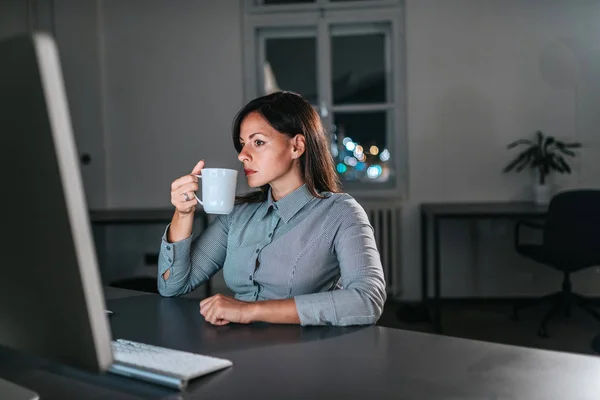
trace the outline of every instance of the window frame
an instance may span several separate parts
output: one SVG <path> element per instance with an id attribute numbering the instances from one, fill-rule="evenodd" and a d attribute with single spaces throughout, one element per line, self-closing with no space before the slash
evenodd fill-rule
<path id="1" fill-rule="evenodd" d="M 261 0 L 243 0 L 243 5 L 247 13 L 255 14 L 268 13 L 308 12 L 315 11 L 334 10 L 357 9 L 369 9 L 381 7 L 392 7 L 400 5 L 402 0 L 361 0 L 342 2 L 333 2 L 330 0 L 316 0 L 312 3 L 284 4 L 267 5 L 261 4 Z"/>
<path id="2" fill-rule="evenodd" d="M 331 134 L 333 112 L 339 111 L 364 111 L 380 109 L 389 109 L 388 117 L 387 147 L 394 158 L 394 178 L 393 187 L 381 187 L 387 184 L 366 184 L 346 182 L 344 190 L 356 198 L 384 198 L 393 197 L 407 198 L 408 162 L 406 106 L 406 70 L 403 7 L 397 6 L 391 8 L 381 7 L 372 7 L 365 10 L 363 6 L 351 10 L 347 7 L 316 11 L 312 9 L 303 13 L 276 12 L 262 13 L 244 13 L 243 23 L 244 63 L 244 97 L 245 103 L 259 96 L 259 85 L 263 80 L 262 76 L 263 70 L 258 64 L 261 46 L 259 35 L 260 29 L 276 28 L 281 29 L 316 29 L 317 55 L 317 75 L 318 106 L 321 116 L 329 134 Z M 331 42 L 330 27 L 337 25 L 359 25 L 389 23 L 390 34 L 388 38 L 390 51 L 386 65 L 391 71 L 388 84 L 392 97 L 387 97 L 386 102 L 372 105 L 333 105 L 333 99 L 331 75 Z M 387 3 L 399 4 L 397 0 L 381 1 Z"/>

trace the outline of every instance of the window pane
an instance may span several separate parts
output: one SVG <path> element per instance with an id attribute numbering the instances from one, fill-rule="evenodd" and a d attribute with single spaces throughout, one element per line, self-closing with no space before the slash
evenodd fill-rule
<path id="1" fill-rule="evenodd" d="M 387 98 L 386 87 L 385 48 L 385 33 L 380 33 L 345 35 L 333 36 L 331 40 L 332 56 L 332 79 L 334 104 L 385 103 Z"/>
<path id="2" fill-rule="evenodd" d="M 265 65 L 265 77 L 264 82 L 267 89 L 269 85 L 275 90 L 263 90 L 265 92 L 278 90 L 288 90 L 296 92 L 300 94 L 308 101 L 312 104 L 316 104 L 317 100 L 316 55 L 316 39 L 312 37 L 270 38 L 266 39 L 265 51 L 266 55 L 267 65 Z"/>
<path id="3" fill-rule="evenodd" d="M 315 3 L 316 0 L 263 0 L 258 2 L 260 3 L 258 4 L 268 5 L 289 4 L 300 4 L 311 3 Z"/>
<path id="4" fill-rule="evenodd" d="M 342 181 L 351 182 L 380 183 L 391 180 L 392 168 L 391 154 L 387 144 L 388 117 L 386 111 L 371 112 L 335 113 L 332 137 L 332 154 L 336 163 L 336 169 Z"/>

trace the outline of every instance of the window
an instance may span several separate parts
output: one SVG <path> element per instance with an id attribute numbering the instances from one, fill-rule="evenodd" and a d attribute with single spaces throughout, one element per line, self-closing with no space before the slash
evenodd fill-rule
<path id="1" fill-rule="evenodd" d="M 335 162 L 337 171 L 345 191 L 357 196 L 404 195 L 406 164 L 404 92 L 403 80 L 404 60 L 401 19 L 401 8 L 396 0 L 326 0 L 304 1 L 266 0 L 250 1 L 245 18 L 245 93 L 247 100 L 279 90 L 290 90 L 299 93 L 312 104 L 319 113 L 329 135 L 331 153 Z M 298 7 L 294 13 L 288 11 L 288 7 Z"/>
<path id="2" fill-rule="evenodd" d="M 260 0 L 255 2 L 256 5 L 273 5 L 292 4 L 297 4 L 316 3 L 316 0 Z"/>
<path id="3" fill-rule="evenodd" d="M 289 11 L 292 10 L 313 10 L 317 8 L 337 9 L 346 8 L 368 7 L 379 6 L 393 6 L 398 5 L 399 0 L 246 0 L 246 8 L 251 12 L 277 12 L 283 10 Z"/>
<path id="4" fill-rule="evenodd" d="M 264 83 L 260 86 L 264 89 L 258 95 L 282 89 L 289 90 L 302 94 L 304 98 L 315 106 L 318 100 L 317 75 L 317 46 L 316 29 L 310 28 L 291 29 L 279 28 L 266 28 L 258 30 L 259 46 L 261 54 L 259 65 L 263 66 L 262 77 Z"/>

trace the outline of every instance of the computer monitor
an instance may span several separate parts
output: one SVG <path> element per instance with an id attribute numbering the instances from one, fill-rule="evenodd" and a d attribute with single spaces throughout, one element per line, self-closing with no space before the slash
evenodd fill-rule
<path id="1" fill-rule="evenodd" d="M 50 35 L 36 33 L 7 39 L 0 41 L 0 169 L 2 234 L 0 240 L 0 344 L 91 371 L 106 371 L 112 362 L 111 337 L 94 245 L 57 48 Z"/>
<path id="2" fill-rule="evenodd" d="M 0 179 L 2 191 L 0 257 L 0 344 L 95 372 L 105 371 L 181 390 L 193 379 L 232 366 L 229 360 L 150 346 L 124 340 L 112 341 L 90 225 L 57 49 L 52 38 L 44 34 L 35 34 L 0 41 Z M 0 381 L 0 400 L 15 392 L 15 385 L 3 385 Z M 32 398 L 28 393 L 20 397 L 28 400 Z"/>

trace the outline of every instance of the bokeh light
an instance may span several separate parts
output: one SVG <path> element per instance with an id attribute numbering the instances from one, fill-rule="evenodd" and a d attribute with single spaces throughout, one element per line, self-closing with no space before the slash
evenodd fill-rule
<path id="1" fill-rule="evenodd" d="M 386 149 L 385 149 L 381 152 L 380 157 L 381 161 L 388 161 L 390 158 L 390 154 L 388 150 Z"/>

